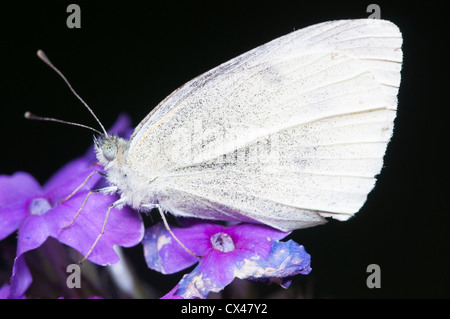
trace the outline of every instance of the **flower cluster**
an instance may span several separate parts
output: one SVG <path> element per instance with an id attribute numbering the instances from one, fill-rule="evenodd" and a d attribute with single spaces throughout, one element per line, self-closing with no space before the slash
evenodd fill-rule
<path id="1" fill-rule="evenodd" d="M 269 227 L 253 224 L 240 224 L 228 227 L 214 223 L 198 222 L 189 227 L 183 228 L 172 228 L 174 235 L 187 244 L 189 249 L 200 258 L 191 255 L 176 242 L 166 230 L 162 224 L 158 224 L 146 230 L 143 242 L 145 259 L 149 268 L 153 269 L 165 274 L 175 273 L 188 267 L 198 262 L 197 267 L 190 273 L 184 276 L 177 286 L 164 297 L 169 298 L 204 298 L 211 292 L 217 292 L 221 290 L 236 278 L 263 281 L 267 283 L 275 282 L 286 288 L 290 286 L 291 278 L 297 274 L 307 274 L 311 271 L 310 264 L 310 255 L 305 251 L 304 247 L 292 241 L 280 242 L 287 234 Z"/>
<path id="2" fill-rule="evenodd" d="M 201 258 L 189 254 L 179 243 L 175 241 L 163 225 L 159 223 L 150 227 L 144 232 L 144 225 L 139 213 L 125 206 L 122 210 L 112 209 L 104 233 L 89 256 L 90 261 L 99 265 L 116 264 L 120 260 L 113 246 L 130 247 L 142 242 L 145 259 L 149 268 L 165 274 L 171 274 L 185 269 L 197 263 L 193 271 L 185 275 L 181 280 L 164 298 L 204 298 L 211 292 L 216 292 L 221 290 L 236 278 L 275 283 L 287 288 L 292 277 L 298 274 L 307 274 L 311 271 L 310 258 L 302 246 L 292 241 L 281 242 L 288 234 L 262 225 L 250 224 L 242 224 L 227 226 L 216 223 L 195 220 L 188 228 L 173 227 L 172 231 L 189 249 Z M 75 249 L 83 255 L 87 254 L 100 232 L 108 206 L 119 198 L 115 195 L 92 193 L 87 201 L 83 201 L 91 190 L 100 188 L 104 181 L 96 171 L 102 172 L 102 167 L 96 163 L 94 152 L 92 147 L 85 155 L 72 161 L 59 170 L 42 186 L 28 173 L 18 172 L 10 176 L 0 175 L 0 241 L 18 231 L 16 256 L 13 264 L 10 282 L 0 287 L 0 298 L 24 298 L 33 280 L 25 255 L 41 246 L 50 238 Z M 130 119 L 123 114 L 109 132 L 128 137 L 130 133 Z M 80 215 L 76 213 L 83 207 Z"/>

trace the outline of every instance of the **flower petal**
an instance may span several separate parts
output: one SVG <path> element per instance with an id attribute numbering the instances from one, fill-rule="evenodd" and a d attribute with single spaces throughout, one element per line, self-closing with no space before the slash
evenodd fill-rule
<path id="1" fill-rule="evenodd" d="M 83 156 L 68 163 L 55 173 L 44 186 L 45 191 L 53 202 L 60 201 L 69 195 L 78 187 L 83 184 L 85 180 L 94 170 L 98 170 L 102 171 L 102 167 L 86 160 Z M 94 186 L 102 177 L 100 174 L 94 174 L 83 186 L 80 190 L 91 190 Z"/>
<path id="2" fill-rule="evenodd" d="M 37 194 L 41 194 L 41 188 L 38 182 L 29 174 L 25 172 L 17 172 L 11 176 L 4 175 L 0 175 L 0 207 L 2 208 L 6 207 L 10 204 L 13 204 L 27 199 L 31 196 L 33 196 Z"/>
<path id="3" fill-rule="evenodd" d="M 179 285 L 178 283 L 174 288 L 170 289 L 172 290 L 167 293 L 167 294 L 160 298 L 161 299 L 184 299 L 180 296 L 174 294 L 178 291 Z"/>
<path id="4" fill-rule="evenodd" d="M 27 173 L 22 172 L 18 172 L 11 176 L 1 175 L 0 178 L 0 241 L 18 229 L 19 226 L 27 215 L 28 200 L 34 196 L 40 195 L 42 192 L 41 187 L 33 177 Z"/>
<path id="5" fill-rule="evenodd" d="M 283 232 L 274 228 L 259 224 L 252 224 L 245 223 L 232 226 L 227 229 L 227 233 L 233 238 L 236 243 L 236 249 L 246 250 L 248 251 L 257 252 L 261 256 L 265 258 L 269 253 L 271 249 L 273 242 L 283 238 L 290 234 L 290 232 Z"/>
<path id="6" fill-rule="evenodd" d="M 18 255 L 14 262 L 11 280 L 10 279 L 10 284 L 8 298 L 13 299 L 20 299 L 24 298 L 24 294 L 31 284 L 32 282 L 32 277 L 30 272 L 26 264 L 25 259 L 23 255 Z"/>
<path id="7" fill-rule="evenodd" d="M 268 258 L 246 259 L 242 265 L 235 270 L 235 276 L 242 279 L 249 279 L 266 282 L 265 283 L 275 282 L 286 288 L 289 286 L 291 278 L 298 274 L 306 275 L 310 273 L 311 269 L 310 265 L 311 257 L 305 250 L 303 246 L 291 240 L 284 242 L 275 241 L 272 247 Z"/>
<path id="8" fill-rule="evenodd" d="M 25 218 L 20 228 L 18 233 L 17 252 L 17 257 L 18 257 L 26 252 L 37 248 L 43 244 L 51 234 L 50 229 L 51 223 L 50 225 L 45 222 L 46 216 L 51 210 L 49 212 L 41 216 L 37 215 L 30 215 Z"/>
<path id="9" fill-rule="evenodd" d="M 217 292 L 223 289 L 227 285 L 223 285 L 223 283 L 218 283 L 210 278 L 206 277 L 198 265 L 192 272 L 185 276 L 181 279 L 178 285 L 178 289 L 171 294 L 174 296 L 178 296 L 184 299 L 190 299 L 197 298 L 204 299 L 211 292 Z M 216 269 L 216 272 L 221 272 L 222 270 Z"/>
<path id="10" fill-rule="evenodd" d="M 184 269 L 198 262 L 198 259 L 190 254 L 177 242 L 173 238 L 161 222 L 145 230 L 145 235 L 142 241 L 144 249 L 144 256 L 148 267 L 164 274 L 171 274 Z M 177 237 L 182 242 L 197 255 L 202 255 L 209 244 L 204 242 L 206 237 L 202 231 L 202 225 L 195 225 L 194 227 L 186 228 L 170 227 Z"/>
<path id="11" fill-rule="evenodd" d="M 74 223 L 68 228 L 63 230 L 72 220 L 83 202 L 85 195 L 77 196 L 59 206 L 54 212 L 53 222 L 56 226 L 57 232 L 53 234 L 59 241 L 72 247 L 79 251 L 81 254 L 86 255 L 100 233 L 109 205 L 119 198 L 116 196 L 95 193 L 90 196 L 81 212 Z M 130 247 L 136 245 L 142 240 L 144 233 L 144 227 L 140 214 L 127 206 L 122 209 L 112 208 L 106 224 L 105 231 L 92 252 L 88 259 L 93 262 L 102 265 L 118 263 L 119 259 L 113 247 L 115 245 Z"/>
<path id="12" fill-rule="evenodd" d="M 108 131 L 109 134 L 113 134 L 124 138 L 129 138 L 132 132 L 133 131 L 129 131 L 133 128 L 132 127 L 131 119 L 129 115 L 125 113 L 120 113 L 116 121 L 113 125 Z"/>

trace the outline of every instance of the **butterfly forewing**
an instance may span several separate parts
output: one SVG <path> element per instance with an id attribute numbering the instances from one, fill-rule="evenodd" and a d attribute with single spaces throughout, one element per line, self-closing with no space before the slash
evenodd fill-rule
<path id="1" fill-rule="evenodd" d="M 159 202 L 162 207 L 176 215 L 213 219 L 259 222 L 284 230 L 308 227 L 322 223 L 330 216 L 342 220 L 347 219 L 360 209 L 375 184 L 375 176 L 382 168 L 384 154 L 393 130 L 402 58 L 401 46 L 402 38 L 398 28 L 389 21 L 367 19 L 324 22 L 292 33 L 261 46 L 223 64 L 189 82 L 172 93 L 138 126 L 131 139 L 127 159 L 131 169 L 156 184 L 162 195 Z"/>

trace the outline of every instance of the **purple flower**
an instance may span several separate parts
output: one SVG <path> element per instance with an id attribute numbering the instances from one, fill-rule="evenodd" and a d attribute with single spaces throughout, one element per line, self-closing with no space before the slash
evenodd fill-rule
<path id="1" fill-rule="evenodd" d="M 290 234 L 261 225 L 251 224 L 241 224 L 228 227 L 212 223 L 201 222 L 186 228 L 173 227 L 172 231 L 195 255 L 203 256 L 200 260 L 187 252 L 171 237 L 162 224 L 158 224 L 146 230 L 143 241 L 145 257 L 148 267 L 165 274 L 175 273 L 198 262 L 197 267 L 190 273 L 184 276 L 179 283 L 165 298 L 181 297 L 186 298 L 205 298 L 209 292 L 219 292 L 236 277 L 241 279 L 260 280 L 267 282 L 275 282 L 287 288 L 292 277 L 297 274 L 307 274 L 311 271 L 310 264 L 310 256 L 302 246 L 292 241 L 284 242 L 277 241 Z"/>
<path id="2" fill-rule="evenodd" d="M 102 179 L 99 173 L 94 174 L 74 196 L 63 202 L 93 171 L 103 169 L 93 161 L 94 157 L 92 148 L 86 155 L 70 162 L 61 169 L 42 187 L 30 174 L 23 172 L 18 172 L 11 176 L 0 175 L 0 240 L 6 237 L 18 229 L 17 255 L 14 263 L 9 292 L 10 297 L 21 297 L 31 283 L 32 279 L 24 258 L 23 254 L 42 245 L 51 236 L 59 241 L 78 250 L 82 255 L 86 254 L 100 232 L 108 206 L 119 197 L 95 193 L 90 196 L 75 222 L 68 229 L 62 229 L 69 224 L 81 206 L 87 194 Z M 119 259 L 113 248 L 114 245 L 128 247 L 136 245 L 142 238 L 144 231 L 142 220 L 138 213 L 125 207 L 121 210 L 112 209 L 104 233 L 89 257 L 92 262 L 103 265 L 116 263 Z M 129 126 L 129 119 L 125 116 L 121 116 L 114 127 L 115 132 L 124 132 Z"/>
<path id="3" fill-rule="evenodd" d="M 4 284 L 6 285 L 1 286 L 0 289 L 0 299 L 6 299 L 10 298 L 11 294 L 10 293 L 10 285 Z M 25 299 L 25 295 L 23 294 L 19 296 L 14 296 L 15 299 Z"/>

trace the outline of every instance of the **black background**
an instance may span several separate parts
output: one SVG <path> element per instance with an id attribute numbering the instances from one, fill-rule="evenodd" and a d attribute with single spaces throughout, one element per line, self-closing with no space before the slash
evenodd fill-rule
<path id="1" fill-rule="evenodd" d="M 1 57 L 0 61 L 1 149 L 1 174 L 11 174 L 19 170 L 29 172 L 43 183 L 62 165 L 85 152 L 92 140 L 92 133 L 83 129 L 51 123 L 27 121 L 22 116 L 27 111 L 99 127 L 63 83 L 35 54 L 38 49 L 43 49 L 56 66 L 60 68 L 77 91 L 92 108 L 106 127 L 110 127 L 120 112 L 128 112 L 135 127 L 150 110 L 175 89 L 192 78 L 248 50 L 297 29 L 328 20 L 368 17 L 366 10 L 371 1 L 231 1 L 214 3 L 193 1 L 152 4 L 142 1 L 77 1 L 81 8 L 81 29 L 69 29 L 66 25 L 68 1 L 2 1 L 0 25 Z M 292 237 L 304 245 L 312 257 L 312 271 L 309 276 L 294 279 L 292 289 L 273 291 L 271 297 L 354 298 L 448 298 L 450 294 L 449 224 L 450 219 L 448 150 L 449 146 L 448 115 L 448 12 L 439 3 L 427 1 L 372 1 L 381 6 L 381 17 L 397 24 L 404 36 L 404 62 L 395 130 L 385 158 L 385 166 L 374 189 L 360 212 L 352 219 L 344 223 L 335 222 L 319 227 L 296 231 Z M 378 264 L 381 268 L 381 289 L 369 289 L 366 285 L 368 264 Z"/>

